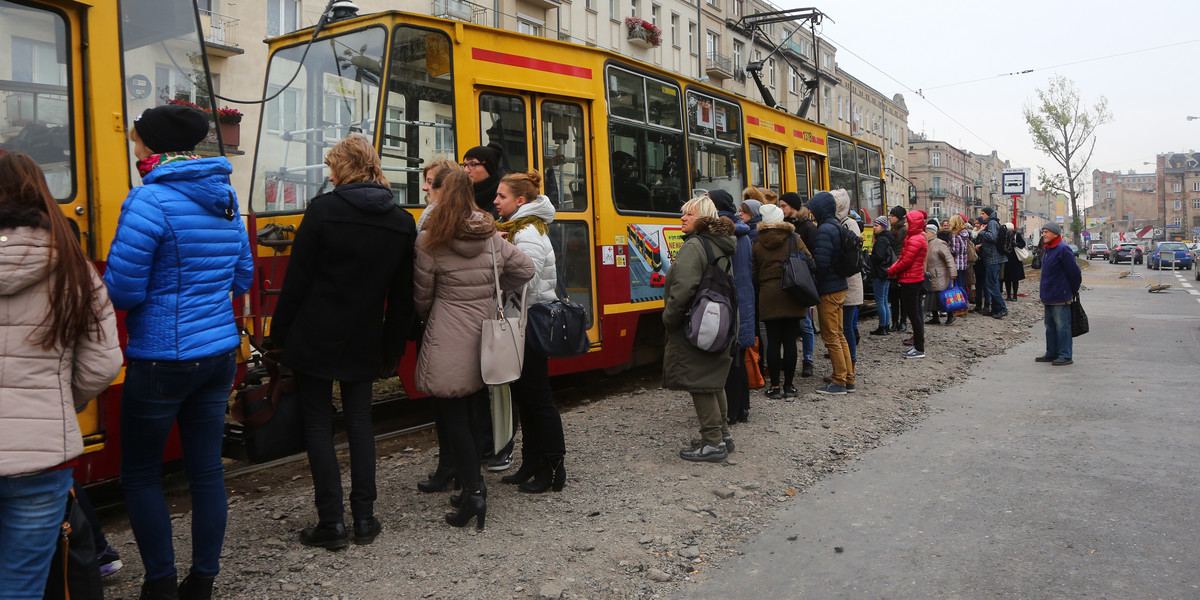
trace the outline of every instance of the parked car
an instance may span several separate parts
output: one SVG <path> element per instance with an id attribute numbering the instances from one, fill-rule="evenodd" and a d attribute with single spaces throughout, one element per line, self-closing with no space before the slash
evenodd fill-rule
<path id="1" fill-rule="evenodd" d="M 1157 246 L 1146 258 L 1148 268 L 1160 269 L 1164 266 L 1174 269 L 1183 268 L 1191 271 L 1194 261 L 1194 255 L 1184 242 L 1160 242 Z"/>
<path id="2" fill-rule="evenodd" d="M 1129 242 L 1124 242 L 1118 244 L 1110 250 L 1109 262 L 1113 264 L 1118 264 L 1123 261 L 1129 261 L 1133 264 L 1142 264 L 1144 259 L 1143 252 L 1140 246 L 1135 243 Z"/>
<path id="3" fill-rule="evenodd" d="M 1096 243 L 1091 245 L 1087 253 L 1087 258 L 1090 262 L 1093 258 L 1101 257 L 1108 260 L 1109 254 L 1109 249 L 1107 245 L 1102 243 Z"/>

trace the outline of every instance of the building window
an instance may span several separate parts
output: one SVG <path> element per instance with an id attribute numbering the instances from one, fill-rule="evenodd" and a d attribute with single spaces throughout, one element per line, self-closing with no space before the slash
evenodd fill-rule
<path id="1" fill-rule="evenodd" d="M 794 67 L 789 67 L 790 74 L 789 79 L 789 91 L 793 94 L 797 94 L 799 86 L 799 74 Z"/>
<path id="2" fill-rule="evenodd" d="M 743 14 L 744 8 L 743 6 L 744 0 L 733 0 L 733 9 L 735 17 L 739 17 Z"/>
<path id="3" fill-rule="evenodd" d="M 829 52 L 825 52 L 822 57 L 823 67 L 828 70 L 833 70 L 833 54 Z"/>
<path id="4" fill-rule="evenodd" d="M 1192 204 L 1193 209 L 1196 210 L 1200 210 L 1200 199 L 1193 199 Z"/>
<path id="5" fill-rule="evenodd" d="M 1193 182 L 1193 191 L 1200 192 L 1200 181 L 1196 182 Z"/>
<path id="6" fill-rule="evenodd" d="M 733 64 L 734 68 L 739 70 L 744 68 L 743 63 L 744 43 L 735 40 L 733 44 Z"/>
<path id="7" fill-rule="evenodd" d="M 1175 217 L 1173 220 L 1174 226 L 1178 227 L 1182 225 L 1182 218 L 1180 217 Z"/>
<path id="8" fill-rule="evenodd" d="M 931 152 L 931 165 L 935 167 L 941 167 L 941 161 L 940 152 Z"/>
<path id="9" fill-rule="evenodd" d="M 595 5 L 595 0 L 585 0 L 585 9 L 591 12 L 596 12 Z"/>
<path id="10" fill-rule="evenodd" d="M 618 16 L 617 7 L 617 0 L 609 0 L 610 19 L 616 21 Z"/>
<path id="11" fill-rule="evenodd" d="M 707 4 L 711 7 L 719 10 L 720 7 L 719 0 L 706 0 Z"/>
<path id="12" fill-rule="evenodd" d="M 688 33 L 689 37 L 689 50 L 694 55 L 698 54 L 697 37 L 697 23 L 689 21 Z"/>
<path id="13" fill-rule="evenodd" d="M 292 32 L 300 29 L 300 11 L 299 0 L 267 0 L 267 35 L 272 37 Z"/>
<path id="14" fill-rule="evenodd" d="M 680 18 L 678 14 L 672 12 L 670 25 L 671 33 L 671 40 L 672 44 L 675 48 L 679 48 L 679 24 Z"/>
<path id="15" fill-rule="evenodd" d="M 1114 196 L 1114 191 L 1111 189 L 1107 189 L 1106 192 L 1106 199 L 1112 199 Z"/>
<path id="16" fill-rule="evenodd" d="M 768 61 L 769 77 L 769 84 L 771 88 L 776 88 L 776 71 L 775 62 L 773 58 Z"/>
<path id="17" fill-rule="evenodd" d="M 1174 183 L 1173 186 L 1173 191 L 1176 193 L 1180 193 L 1182 190 L 1182 184 L 1180 183 Z"/>
<path id="18" fill-rule="evenodd" d="M 640 18 L 640 11 L 639 0 L 631 0 L 631 16 L 635 18 Z"/>
<path id="19" fill-rule="evenodd" d="M 1177 200 L 1175 201 L 1174 202 L 1174 210 L 1178 211 L 1182 209 L 1182 202 L 1178 200 Z"/>
<path id="20" fill-rule="evenodd" d="M 661 6 L 657 4 L 652 5 L 651 18 L 651 23 L 655 25 L 659 27 L 660 21 Z"/>
<path id="21" fill-rule="evenodd" d="M 844 104 L 842 97 L 839 95 L 837 99 L 838 110 L 838 114 L 837 116 L 839 120 L 845 120 L 844 110 L 843 106 Z"/>
<path id="22" fill-rule="evenodd" d="M 541 36 L 541 30 L 544 23 L 540 23 L 528 16 L 518 13 L 517 20 L 517 32 L 519 33 L 537 36 Z"/>

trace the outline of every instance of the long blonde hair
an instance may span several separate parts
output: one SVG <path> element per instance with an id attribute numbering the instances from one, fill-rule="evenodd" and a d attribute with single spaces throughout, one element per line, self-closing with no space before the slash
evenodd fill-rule
<path id="1" fill-rule="evenodd" d="M 960 214 L 955 214 L 950 218 L 951 235 L 957 236 L 959 232 L 960 232 L 966 228 L 966 223 Z"/>

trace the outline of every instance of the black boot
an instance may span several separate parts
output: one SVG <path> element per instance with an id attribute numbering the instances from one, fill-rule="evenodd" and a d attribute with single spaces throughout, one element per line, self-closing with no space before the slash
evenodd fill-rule
<path id="1" fill-rule="evenodd" d="M 457 494 L 451 494 L 449 501 L 452 508 L 460 508 L 465 494 L 459 493 Z M 487 496 L 487 489 L 485 484 L 481 479 L 480 484 L 480 492 L 485 499 Z"/>
<path id="2" fill-rule="evenodd" d="M 315 526 L 306 528 L 300 532 L 299 539 L 304 546 L 318 547 L 333 550 L 344 548 L 350 545 L 350 537 L 342 521 L 330 523 L 321 523 Z"/>
<path id="3" fill-rule="evenodd" d="M 521 465 L 516 472 L 504 476 L 500 479 L 501 483 L 508 484 L 524 484 L 535 476 L 541 466 L 542 460 L 523 456 Z"/>
<path id="4" fill-rule="evenodd" d="M 484 530 L 487 509 L 485 496 L 481 490 L 476 490 L 462 498 L 462 502 L 457 511 L 445 515 L 446 522 L 455 527 L 465 527 L 473 517 L 477 517 L 476 530 Z"/>
<path id="5" fill-rule="evenodd" d="M 950 325 L 954 322 L 956 318 L 953 312 L 948 312 L 947 315 L 945 322 L 945 325 Z"/>
<path id="6" fill-rule="evenodd" d="M 434 493 L 444 491 L 452 481 L 458 489 L 457 479 L 453 468 L 445 465 L 447 464 L 440 462 L 437 470 L 430 474 L 428 480 L 418 482 L 417 486 L 420 491 L 427 493 Z"/>
<path id="7" fill-rule="evenodd" d="M 356 545 L 368 545 L 372 543 L 382 530 L 382 525 L 374 516 L 369 517 L 355 518 L 353 526 L 353 540 Z"/>
<path id="8" fill-rule="evenodd" d="M 557 460 L 543 463 L 543 468 L 539 469 L 532 479 L 519 487 L 520 491 L 528 493 L 542 493 L 550 489 L 560 492 L 565 484 L 565 469 L 562 458 Z"/>
<path id="9" fill-rule="evenodd" d="M 180 583 L 178 587 L 178 596 L 179 600 L 208 600 L 212 597 L 212 593 L 214 578 L 200 577 L 193 574 L 189 574 Z"/>
<path id="10" fill-rule="evenodd" d="M 180 597 L 177 585 L 177 578 L 174 574 L 169 576 L 151 580 L 144 580 L 138 600 L 176 600 Z"/>

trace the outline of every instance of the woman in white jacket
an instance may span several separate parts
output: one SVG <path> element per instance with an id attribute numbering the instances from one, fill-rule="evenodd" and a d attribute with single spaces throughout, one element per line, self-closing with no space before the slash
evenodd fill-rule
<path id="1" fill-rule="evenodd" d="M 561 418 L 553 399 L 549 383 L 548 358 L 531 345 L 532 336 L 527 332 L 522 377 L 511 385 L 512 396 L 518 410 L 520 424 L 523 431 L 522 463 L 518 471 L 501 479 L 502 483 L 517 484 L 522 492 L 541 493 L 551 489 L 560 491 L 565 483 L 565 442 Z M 542 178 L 538 171 L 505 175 L 498 186 L 495 204 L 501 218 L 496 227 L 534 262 L 534 277 L 528 284 L 527 305 L 555 300 L 557 279 L 555 254 L 548 235 L 549 225 L 554 219 L 556 211 L 548 197 L 539 194 Z M 519 295 L 510 293 L 509 298 L 518 302 Z"/>
<path id="2" fill-rule="evenodd" d="M 86 257 L 35 161 L 26 154 L 0 154 L 0 363 L 7 368 L 0 368 L 0 597 L 41 598 L 58 538 L 77 457 L 84 451 L 75 411 L 106 389 L 120 371 L 122 360 L 114 310 L 102 280 Z"/>

